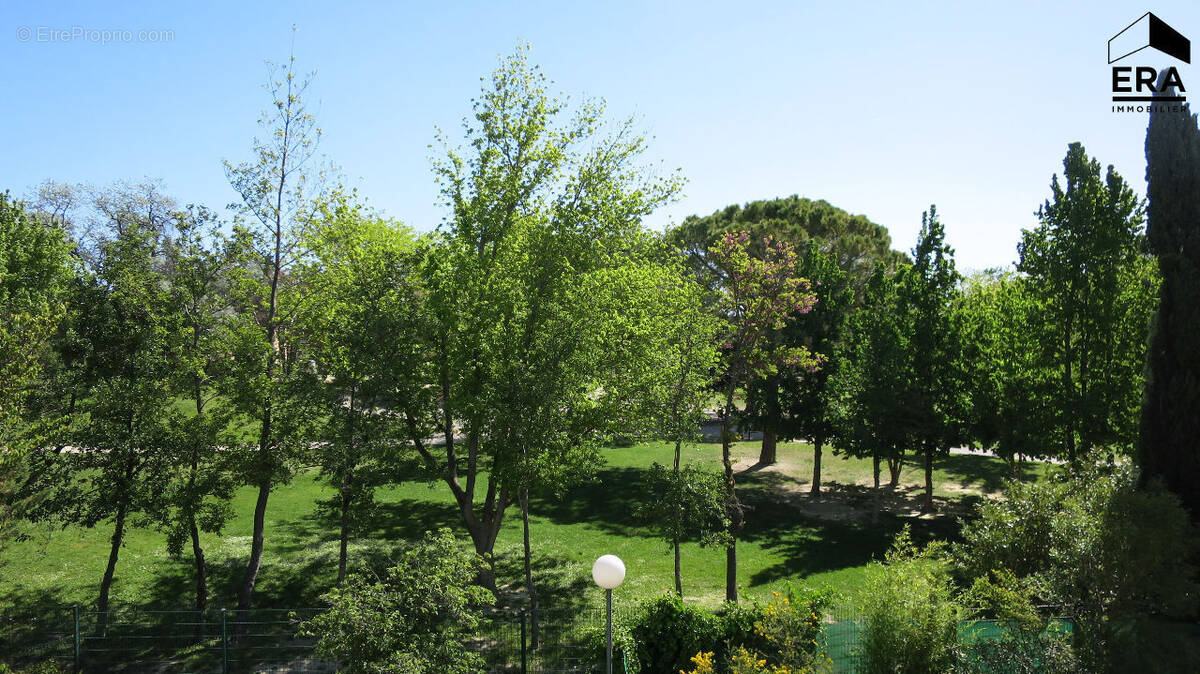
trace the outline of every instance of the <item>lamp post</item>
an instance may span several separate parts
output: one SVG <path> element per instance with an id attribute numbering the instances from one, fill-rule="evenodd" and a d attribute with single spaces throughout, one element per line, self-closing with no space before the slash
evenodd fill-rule
<path id="1" fill-rule="evenodd" d="M 606 628 L 607 650 L 607 674 L 612 674 L 612 590 L 619 586 L 623 581 L 625 576 L 625 566 L 621 559 L 614 555 L 609 554 L 599 557 L 595 562 L 592 569 L 592 574 L 594 582 L 606 591 Z"/>

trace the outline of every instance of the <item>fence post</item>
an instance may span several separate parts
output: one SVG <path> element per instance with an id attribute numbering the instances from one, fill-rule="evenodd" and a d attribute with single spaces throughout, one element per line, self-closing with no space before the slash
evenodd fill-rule
<path id="1" fill-rule="evenodd" d="M 522 608 L 520 611 L 521 635 L 521 674 L 527 674 L 527 634 L 526 611 Z"/>
<path id="2" fill-rule="evenodd" d="M 222 663 L 222 670 L 223 674 L 229 674 L 228 643 L 227 616 L 227 609 L 221 608 L 221 633 Z"/>
<path id="3" fill-rule="evenodd" d="M 73 663 L 75 672 L 81 672 L 81 644 L 80 621 L 80 613 L 78 604 L 72 605 L 73 619 Z"/>

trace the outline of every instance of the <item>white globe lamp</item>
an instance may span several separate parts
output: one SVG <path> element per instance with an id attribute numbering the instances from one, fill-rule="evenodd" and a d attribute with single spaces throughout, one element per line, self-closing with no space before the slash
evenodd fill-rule
<path id="1" fill-rule="evenodd" d="M 619 586 L 625 578 L 626 570 L 623 561 L 615 555 L 608 554 L 600 557 L 594 562 L 592 569 L 592 576 L 595 583 L 603 589 L 610 591 Z"/>

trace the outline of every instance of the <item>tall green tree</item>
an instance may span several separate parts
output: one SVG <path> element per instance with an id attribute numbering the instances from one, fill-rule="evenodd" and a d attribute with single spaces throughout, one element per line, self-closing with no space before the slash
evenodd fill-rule
<path id="1" fill-rule="evenodd" d="M 680 542 L 697 541 L 702 547 L 727 544 L 729 533 L 729 514 L 725 506 L 725 484 L 722 474 L 709 471 L 697 463 L 669 469 L 656 462 L 652 464 L 648 478 L 647 497 L 638 509 L 639 518 L 673 549 L 675 558 L 674 576 L 676 592 L 679 597 L 683 597 Z"/>
<path id="2" fill-rule="evenodd" d="M 1184 113 L 1154 112 L 1150 118 L 1146 142 L 1148 195 L 1148 239 L 1150 251 L 1155 255 L 1162 282 L 1150 341 L 1144 402 L 1141 414 L 1137 457 L 1142 469 L 1143 480 L 1161 479 L 1167 488 L 1179 496 L 1195 521 L 1200 521 L 1200 451 L 1195 440 L 1200 437 L 1200 351 L 1196 343 L 1200 330 L 1200 206 L 1195 198 L 1200 189 L 1200 135 L 1195 116 Z"/>
<path id="3" fill-rule="evenodd" d="M 1131 188 L 1111 166 L 1102 177 L 1099 161 L 1089 157 L 1080 143 L 1072 143 L 1064 160 L 1063 183 L 1056 174 L 1051 183 L 1052 196 L 1038 210 L 1039 226 L 1022 232 L 1017 269 L 1027 275 L 1030 290 L 1039 307 L 1038 351 L 1046 366 L 1053 368 L 1057 381 L 1050 399 L 1054 406 L 1051 433 L 1055 454 L 1071 461 L 1094 447 L 1125 452 L 1134 446 L 1143 380 L 1147 330 L 1157 281 L 1147 269 L 1141 204 Z"/>
<path id="4" fill-rule="evenodd" d="M 970 443 L 990 449 L 1009 463 L 1011 477 L 1018 478 L 1017 465 L 1021 457 L 1046 457 L 1054 454 L 1045 441 L 1050 429 L 1048 411 L 1054 408 L 1049 400 L 1055 382 L 1052 371 L 1045 367 L 1038 355 L 1038 309 L 1025 278 L 1016 274 L 994 270 L 968 277 L 961 300 L 961 314 L 963 318 L 963 363 L 969 400 L 965 421 Z"/>
<path id="5" fill-rule="evenodd" d="M 717 313 L 727 321 L 721 339 L 722 454 L 726 486 L 726 500 L 730 523 L 726 560 L 726 601 L 737 602 L 737 536 L 744 524 L 744 510 L 737 496 L 731 451 L 733 436 L 733 421 L 739 415 L 734 396 L 755 380 L 777 373 L 780 365 L 814 371 L 819 363 L 805 346 L 778 346 L 771 337 L 775 332 L 785 327 L 790 316 L 810 312 L 817 298 L 810 292 L 808 281 L 796 275 L 797 255 L 789 244 L 768 239 L 762 242 L 764 253 L 760 258 L 749 254 L 750 238 L 746 232 L 724 234 L 710 253 L 713 261 L 729 275 L 717 299 Z"/>
<path id="6" fill-rule="evenodd" d="M 238 596 L 238 622 L 245 623 L 261 565 L 265 539 L 265 517 L 270 493 L 275 486 L 290 479 L 295 457 L 306 448 L 303 427 L 308 415 L 297 404 L 298 350 L 289 342 L 297 302 L 294 267 L 304 254 L 303 230 L 311 220 L 322 190 L 322 175 L 314 166 L 319 130 L 303 99 L 311 79 L 296 76 L 294 56 L 285 65 L 275 67 L 267 87 L 272 101 L 260 120 L 267 136 L 252 143 L 253 160 L 241 164 L 225 163 L 227 178 L 241 198 L 241 226 L 250 233 L 245 262 L 235 270 L 232 292 L 239 308 L 238 324 L 231 329 L 235 371 L 230 374 L 226 391 L 240 412 L 259 422 L 259 435 L 254 459 L 247 461 L 246 482 L 257 490 L 252 527 L 251 549 Z"/>
<path id="7" fill-rule="evenodd" d="M 417 420 L 426 418 L 433 399 L 426 384 L 433 379 L 421 339 L 426 330 L 419 283 L 419 267 L 422 254 L 412 233 L 402 226 L 366 213 L 349 195 L 341 195 L 324 205 L 308 236 L 313 258 L 298 271 L 305 293 L 297 319 L 297 332 L 312 363 L 310 382 L 319 416 L 315 452 L 324 476 L 337 492 L 331 504 L 339 523 L 339 556 L 337 583 L 342 584 L 347 574 L 348 546 L 358 519 L 371 507 L 375 489 L 382 483 L 396 480 L 403 441 L 422 442 L 433 430 Z"/>
<path id="8" fill-rule="evenodd" d="M 662 533 L 673 549 L 675 589 L 682 597 L 682 561 L 680 542 L 696 538 L 706 544 L 719 542 L 709 531 L 710 520 L 704 518 L 712 507 L 710 484 L 705 475 L 681 467 L 682 448 L 699 440 L 701 426 L 711 399 L 710 379 L 717 364 L 716 336 L 721 327 L 718 317 L 705 306 L 707 293 L 682 267 L 672 272 L 664 265 L 653 285 L 639 293 L 646 305 L 637 312 L 656 318 L 648 336 L 655 347 L 642 351 L 649 360 L 637 376 L 642 382 L 628 387 L 638 396 L 631 401 L 649 412 L 635 416 L 650 422 L 648 427 L 641 429 L 646 436 L 656 436 L 675 445 L 670 473 L 657 474 L 646 506 L 649 510 L 647 517 Z M 723 505 L 718 503 L 720 533 L 729 527 L 723 520 Z"/>
<path id="9" fill-rule="evenodd" d="M 196 581 L 195 607 L 199 611 L 206 609 L 208 597 L 208 566 L 199 533 L 219 533 L 233 514 L 230 503 L 236 483 L 232 464 L 237 452 L 228 451 L 242 440 L 232 433 L 233 409 L 218 398 L 219 383 L 230 359 L 228 332 L 231 310 L 229 299 L 229 273 L 237 258 L 239 242 L 224 237 L 220 220 L 207 208 L 194 206 L 176 215 L 175 228 L 164 248 L 164 274 L 169 285 L 168 311 L 172 314 L 173 335 L 167 336 L 177 360 L 171 393 L 190 402 L 190 415 L 174 415 L 168 442 L 173 449 L 176 468 L 168 484 L 159 523 L 167 533 L 168 550 L 174 557 L 182 556 L 185 543 L 190 542 Z"/>
<path id="10" fill-rule="evenodd" d="M 28 452 L 44 444 L 48 429 L 53 428 L 55 420 L 51 415 L 41 418 L 31 413 L 27 403 L 34 392 L 43 387 L 55 358 L 53 337 L 67 317 L 65 306 L 77 270 L 71 259 L 72 244 L 62 227 L 52 222 L 41 223 L 24 205 L 3 192 L 0 196 L 0 439 L 0 550 L 9 536 L 8 529 L 19 515 L 19 489 L 24 477 Z"/>
<path id="11" fill-rule="evenodd" d="M 905 259 L 904 254 L 891 249 L 891 239 L 886 229 L 861 215 L 853 215 L 824 201 L 815 201 L 794 195 L 786 198 L 750 202 L 744 205 L 732 205 L 707 216 L 691 216 L 669 233 L 670 240 L 684 253 L 698 279 L 707 287 L 718 288 L 726 282 L 726 272 L 710 258 L 709 250 L 724 232 L 747 231 L 751 238 L 750 254 L 760 256 L 764 253 L 760 242 L 768 236 L 788 243 L 801 252 L 814 245 L 817 252 L 828 257 L 843 274 L 837 286 L 851 289 L 860 298 L 875 264 L 880 261 L 891 268 Z M 802 395 L 810 405 L 804 415 L 821 413 L 813 406 L 819 399 L 804 392 L 822 387 L 822 381 L 811 381 L 784 373 L 779 376 L 767 378 L 752 390 L 747 424 L 763 433 L 760 463 L 774 463 L 778 439 L 805 437 L 796 433 L 796 416 L 800 408 L 784 409 Z M 827 292 L 831 309 L 821 311 L 822 316 L 792 321 L 792 329 L 775 337 L 785 341 L 798 339 L 811 348 L 814 337 L 806 336 L 806 331 L 820 327 L 815 322 L 832 325 L 842 324 L 852 306 Z M 828 359 L 833 351 L 816 349 Z M 781 387 L 794 384 L 791 391 L 782 391 Z"/>
<path id="12" fill-rule="evenodd" d="M 925 493 L 922 512 L 933 512 L 933 464 L 936 456 L 944 455 L 961 440 L 966 402 L 962 389 L 961 318 L 956 309 L 959 276 L 955 268 L 952 248 L 946 244 L 944 227 L 937 217 L 936 208 L 932 206 L 922 217 L 922 226 L 913 255 L 913 265 L 904 269 L 900 281 L 899 296 L 907 317 L 909 358 L 906 370 L 909 380 L 905 400 L 907 422 L 915 449 L 924 457 Z"/>
<path id="13" fill-rule="evenodd" d="M 880 262 L 867 283 L 862 304 L 850 317 L 847 338 L 840 347 L 836 359 L 837 366 L 827 384 L 835 432 L 839 440 L 838 450 L 846 455 L 872 459 L 876 507 L 878 514 L 881 492 L 881 465 L 886 463 L 889 470 L 889 487 L 895 487 L 898 483 L 904 455 L 911 443 L 906 393 L 909 383 L 910 334 L 908 328 L 908 314 L 900 298 L 899 278 L 906 270 L 891 271 Z"/>
<path id="14" fill-rule="evenodd" d="M 123 220 L 97 247 L 94 270 L 77 288 L 72 301 L 78 309 L 73 315 L 84 349 L 80 375 L 72 381 L 75 400 L 69 425 L 61 429 L 51 445 L 38 448 L 40 468 L 30 486 L 33 491 L 47 494 L 31 517 L 90 527 L 106 522 L 112 522 L 111 546 L 96 606 L 102 617 L 108 611 L 111 587 L 130 517 L 136 514 L 154 515 L 161 506 L 164 487 L 173 468 L 169 439 L 173 400 L 171 387 L 176 364 L 169 337 L 176 332 L 165 280 L 156 262 L 162 252 L 156 244 L 160 235 L 150 220 L 131 214 L 118 214 Z"/>
<path id="15" fill-rule="evenodd" d="M 475 104 L 473 117 L 466 122 L 467 150 L 450 150 L 434 167 L 451 213 L 432 247 L 424 273 L 433 325 L 428 337 L 441 404 L 436 412 L 443 445 L 438 451 L 419 442 L 417 449 L 450 489 L 478 553 L 491 554 L 507 508 L 519 501 L 528 505 L 527 491 L 575 480 L 594 463 L 599 437 L 635 422 L 645 411 L 630 403 L 647 354 L 653 353 L 659 338 L 653 329 L 656 313 L 643 316 L 630 308 L 646 305 L 642 295 L 662 289 L 654 279 L 675 274 L 675 266 L 655 261 L 661 256 L 640 219 L 677 193 L 678 178 L 657 179 L 637 164 L 646 144 L 629 122 L 617 123 L 605 134 L 603 105 L 591 101 L 571 112 L 547 93 L 545 77 L 528 63 L 524 48 L 502 61 Z M 495 587 L 490 568 L 482 582 Z"/>

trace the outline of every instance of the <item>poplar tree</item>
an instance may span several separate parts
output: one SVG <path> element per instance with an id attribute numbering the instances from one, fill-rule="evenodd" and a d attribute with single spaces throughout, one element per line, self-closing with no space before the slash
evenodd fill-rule
<path id="1" fill-rule="evenodd" d="M 900 279 L 899 298 L 907 314 L 908 384 L 904 397 L 907 417 L 904 425 L 909 426 L 914 449 L 923 456 L 925 489 L 922 512 L 933 512 L 933 469 L 935 457 L 949 453 L 949 449 L 961 441 L 963 429 L 962 420 L 966 405 L 961 358 L 961 320 L 956 308 L 959 275 L 955 269 L 952 248 L 945 243 L 945 229 L 937 217 L 936 208 L 932 206 L 922 217 L 922 226 L 913 255 L 913 265 L 904 269 Z"/>
<path id="2" fill-rule="evenodd" d="M 906 270 L 889 271 L 884 263 L 879 263 L 867 282 L 861 307 L 850 316 L 847 339 L 840 346 L 836 361 L 837 365 L 828 384 L 831 409 L 840 452 L 850 456 L 872 459 L 876 514 L 879 510 L 881 493 L 881 466 L 886 464 L 889 471 L 889 487 L 894 488 L 898 483 L 905 453 L 911 444 L 911 431 L 907 407 L 906 390 L 909 384 L 909 345 L 908 314 L 901 303 L 898 279 Z"/>
<path id="3" fill-rule="evenodd" d="M 1149 321 L 1157 281 L 1144 256 L 1143 209 L 1132 189 L 1110 165 L 1103 177 L 1099 162 L 1088 156 L 1080 143 L 1072 143 L 1063 162 L 1063 181 L 1055 174 L 1051 184 L 1052 196 L 1038 209 L 1039 226 L 1022 232 L 1017 269 L 1026 275 L 1040 318 L 1036 326 L 1041 363 L 1053 369 L 1056 381 L 1049 401 L 1053 408 L 1049 437 L 1056 454 L 1074 464 L 1079 456 L 1095 448 L 1127 453 L 1135 444 Z"/>

